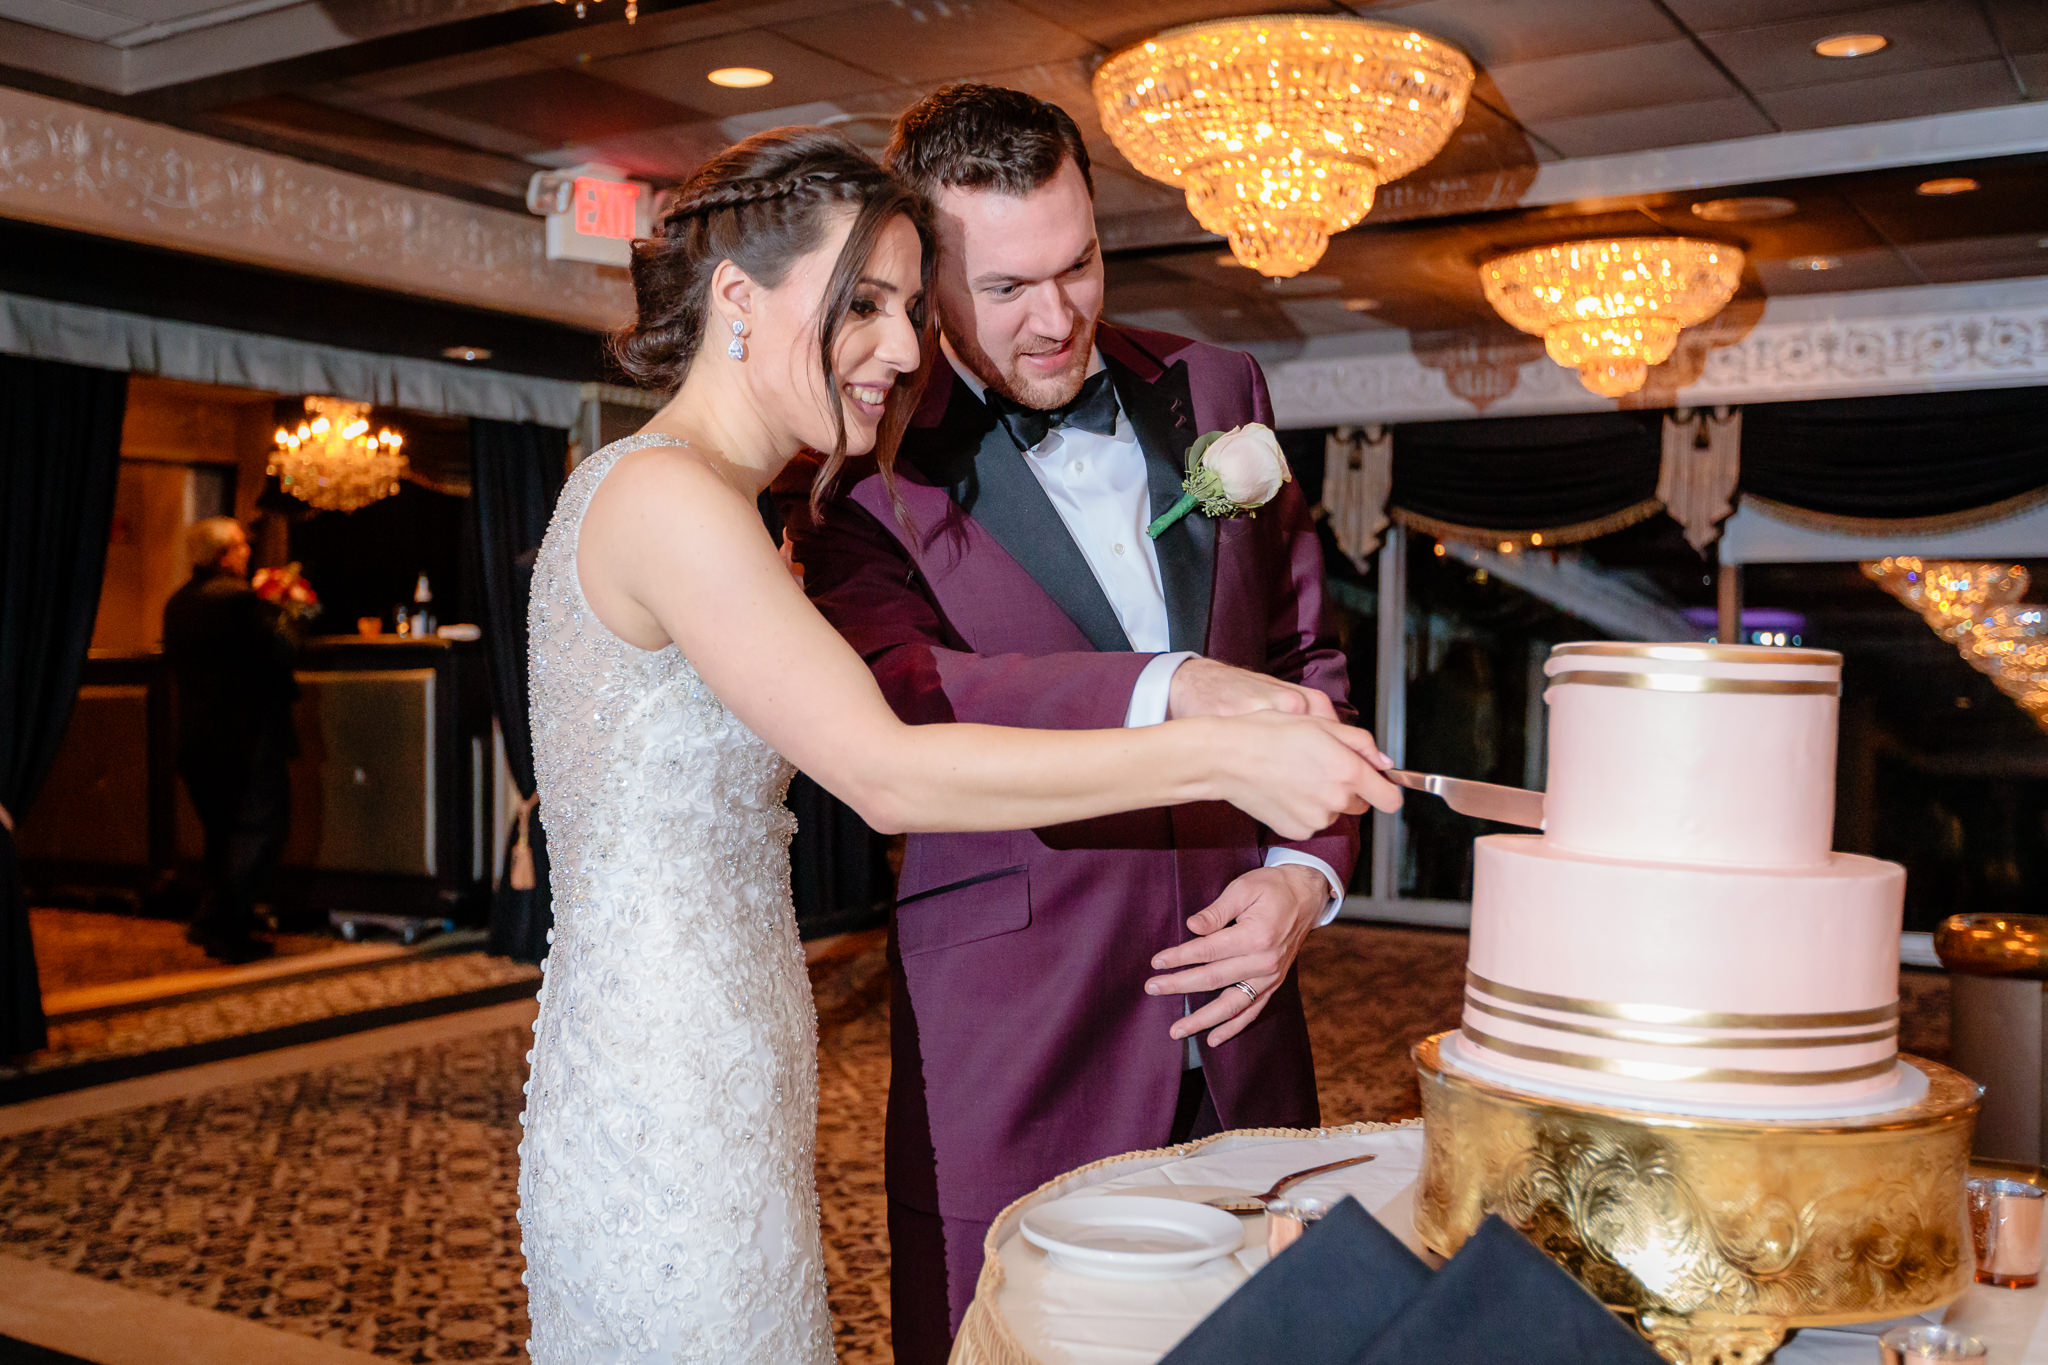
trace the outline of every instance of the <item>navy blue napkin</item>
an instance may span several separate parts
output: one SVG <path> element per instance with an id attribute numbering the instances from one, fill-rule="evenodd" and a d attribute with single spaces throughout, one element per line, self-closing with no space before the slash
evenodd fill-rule
<path id="1" fill-rule="evenodd" d="M 1368 1348 L 1348 1358 L 1347 1365 L 1488 1365 L 1509 1360 L 1519 1365 L 1663 1365 L 1662 1358 L 1635 1332 L 1517 1230 L 1492 1215 Z"/>
<path id="2" fill-rule="evenodd" d="M 1252 1277 L 1165 1356 L 1160 1365 L 1242 1365 L 1255 1361 L 1285 1362 L 1289 1365 L 1349 1365 L 1431 1282 L 1430 1268 L 1349 1196 L 1308 1227 L 1303 1236 Z"/>

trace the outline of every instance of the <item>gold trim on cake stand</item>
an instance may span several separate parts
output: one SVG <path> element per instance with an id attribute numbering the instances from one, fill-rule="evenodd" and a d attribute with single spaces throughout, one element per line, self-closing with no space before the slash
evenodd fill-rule
<path id="1" fill-rule="evenodd" d="M 1754 1121 L 1641 1112 L 1523 1093 L 1443 1066 L 1439 1034 L 1415 1045 L 1427 1144 L 1415 1219 L 1422 1242 L 1438 1255 L 1451 1256 L 1491 1213 L 1518 1227 L 1614 1310 L 1633 1316 L 1644 1335 L 1673 1365 L 1757 1365 L 1795 1328 L 1880 1320 L 1920 1313 L 1951 1302 L 1971 1284 L 1974 1270 L 1963 1194 L 1980 1088 L 1953 1069 L 1902 1056 L 1929 1079 L 1927 1096 L 1909 1108 L 1863 1117 L 1826 1120 Z"/>

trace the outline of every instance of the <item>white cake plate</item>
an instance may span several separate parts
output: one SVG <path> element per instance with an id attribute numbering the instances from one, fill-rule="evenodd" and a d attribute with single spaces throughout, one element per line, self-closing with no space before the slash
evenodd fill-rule
<path id="1" fill-rule="evenodd" d="M 1653 1113 L 1759 1121 L 1782 1120 L 1791 1121 L 1865 1117 L 1919 1105 L 1928 1093 L 1929 1082 L 1924 1072 L 1900 1062 L 1895 1065 L 1891 1086 L 1851 1102 L 1820 1106 L 1738 1104 L 1705 1100 L 1647 1097 L 1607 1090 L 1594 1085 L 1576 1086 L 1549 1082 L 1491 1065 L 1465 1041 L 1461 1031 L 1454 1031 L 1441 1038 L 1438 1058 L 1442 1066 L 1497 1086 L 1576 1102 Z"/>

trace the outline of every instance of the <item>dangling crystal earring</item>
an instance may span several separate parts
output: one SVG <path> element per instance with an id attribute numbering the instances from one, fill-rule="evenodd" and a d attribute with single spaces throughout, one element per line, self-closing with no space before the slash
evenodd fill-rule
<path id="1" fill-rule="evenodd" d="M 747 354 L 746 346 L 743 339 L 746 334 L 746 325 L 743 319 L 734 319 L 731 324 L 733 336 L 727 350 L 727 356 L 736 361 L 745 361 Z"/>

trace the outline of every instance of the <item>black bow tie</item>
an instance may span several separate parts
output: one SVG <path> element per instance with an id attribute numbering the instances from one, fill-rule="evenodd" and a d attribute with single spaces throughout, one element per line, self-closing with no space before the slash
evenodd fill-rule
<path id="1" fill-rule="evenodd" d="M 1075 427 L 1105 436 L 1114 435 L 1119 411 L 1118 399 L 1108 369 L 1103 369 L 1088 378 L 1074 399 L 1058 409 L 1046 410 L 1027 407 L 991 389 L 987 391 L 987 399 L 1022 450 L 1029 451 L 1044 441 L 1052 429 Z"/>

